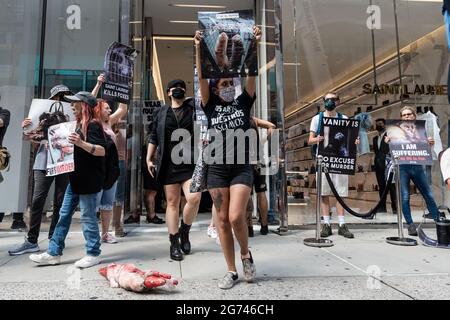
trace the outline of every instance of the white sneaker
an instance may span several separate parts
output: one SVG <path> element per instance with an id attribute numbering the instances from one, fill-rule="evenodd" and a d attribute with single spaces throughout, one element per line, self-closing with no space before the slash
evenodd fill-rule
<path id="1" fill-rule="evenodd" d="M 216 239 L 218 236 L 216 227 L 208 226 L 207 234 L 209 238 L 210 237 L 214 239 Z"/>
<path id="2" fill-rule="evenodd" d="M 102 237 L 102 241 L 103 243 L 114 244 L 118 243 L 117 239 L 110 233 L 105 233 Z"/>
<path id="3" fill-rule="evenodd" d="M 100 264 L 101 260 L 100 261 L 100 257 L 88 256 L 86 256 L 81 259 L 75 262 L 75 266 L 78 268 L 87 268 Z"/>
<path id="4" fill-rule="evenodd" d="M 31 254 L 29 257 L 32 261 L 40 265 L 56 265 L 60 264 L 61 260 L 61 256 L 52 256 L 50 255 L 46 252 L 45 252 L 41 254 Z"/>

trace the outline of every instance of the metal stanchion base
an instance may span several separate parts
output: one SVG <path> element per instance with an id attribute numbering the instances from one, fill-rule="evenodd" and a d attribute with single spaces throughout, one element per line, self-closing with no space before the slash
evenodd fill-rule
<path id="1" fill-rule="evenodd" d="M 312 247 L 330 247 L 334 246 L 334 244 L 331 240 L 319 238 L 320 239 L 312 238 L 308 238 L 303 240 L 304 244 L 304 245 Z"/>
<path id="2" fill-rule="evenodd" d="M 415 240 L 410 238 L 390 237 L 388 238 L 386 238 L 386 242 L 393 245 L 406 246 L 417 246 L 418 244 L 419 243 Z"/>

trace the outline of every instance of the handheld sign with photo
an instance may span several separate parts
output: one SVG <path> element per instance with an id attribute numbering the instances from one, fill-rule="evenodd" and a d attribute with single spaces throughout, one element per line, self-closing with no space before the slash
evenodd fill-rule
<path id="1" fill-rule="evenodd" d="M 68 141 L 69 135 L 76 131 L 76 121 L 71 122 L 61 123 L 48 128 L 48 143 L 47 172 L 47 176 L 54 176 L 75 171 L 74 158 L 74 145 Z"/>
<path id="2" fill-rule="evenodd" d="M 40 130 L 40 120 L 48 118 L 45 115 L 50 115 L 56 112 L 61 112 L 59 119 L 62 115 L 66 118 L 64 122 L 69 121 L 75 121 L 75 117 L 72 110 L 70 103 L 45 99 L 33 99 L 30 108 L 28 116 L 31 120 L 32 124 L 28 126 L 23 129 L 24 133 L 28 134 L 36 130 Z"/>
<path id="3" fill-rule="evenodd" d="M 407 121 L 399 120 L 386 120 L 386 129 L 387 135 L 390 139 L 389 144 L 392 156 L 399 156 L 399 164 L 424 165 L 432 165 L 433 160 L 432 157 L 431 148 L 428 142 L 426 132 L 424 120 Z"/>
<path id="4" fill-rule="evenodd" d="M 202 76 L 207 79 L 216 78 L 226 78 L 254 76 L 258 75 L 257 46 L 253 31 L 255 23 L 252 10 L 240 10 L 242 11 L 220 12 L 198 12 L 199 29 L 202 31 L 201 45 L 201 58 Z"/>
<path id="5" fill-rule="evenodd" d="M 323 117 L 320 135 L 324 136 L 324 141 L 319 145 L 318 154 L 323 156 L 323 163 L 330 173 L 348 175 L 354 175 L 356 170 L 356 164 L 357 150 L 356 141 L 358 137 L 360 124 L 359 120 L 340 118 L 333 118 Z"/>
<path id="6" fill-rule="evenodd" d="M 138 53 L 134 48 L 128 46 L 117 42 L 113 42 L 108 49 L 105 56 L 104 69 L 106 78 L 106 82 L 103 84 L 102 91 L 102 97 L 106 100 L 111 100 L 117 102 L 128 104 L 130 103 L 132 93 L 134 69 L 134 61 Z"/>

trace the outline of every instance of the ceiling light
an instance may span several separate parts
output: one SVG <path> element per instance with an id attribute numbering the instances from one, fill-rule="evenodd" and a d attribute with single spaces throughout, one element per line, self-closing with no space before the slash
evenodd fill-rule
<path id="1" fill-rule="evenodd" d="M 171 20 L 168 22 L 172 23 L 185 24 L 198 24 L 198 21 L 191 21 L 175 20 Z"/>
<path id="2" fill-rule="evenodd" d="M 189 4 L 168 4 L 168 6 L 186 8 L 201 8 L 218 9 L 225 9 L 226 7 L 227 6 L 213 5 L 207 5 Z"/>

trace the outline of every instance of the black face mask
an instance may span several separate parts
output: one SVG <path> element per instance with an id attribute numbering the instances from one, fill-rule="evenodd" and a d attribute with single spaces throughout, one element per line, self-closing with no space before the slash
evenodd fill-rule
<path id="1" fill-rule="evenodd" d="M 185 91 L 181 88 L 175 88 L 172 92 L 172 96 L 173 98 L 181 100 L 182 99 L 185 97 Z"/>
<path id="2" fill-rule="evenodd" d="M 383 127 L 385 126 L 376 126 L 376 130 L 379 132 L 383 132 L 385 128 Z"/>
<path id="3" fill-rule="evenodd" d="M 333 99 L 326 99 L 324 105 L 326 110 L 328 111 L 332 111 L 336 109 L 337 105 L 336 106 L 336 101 Z"/>

